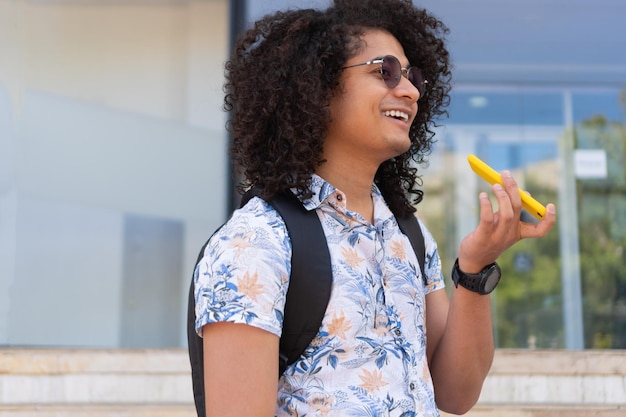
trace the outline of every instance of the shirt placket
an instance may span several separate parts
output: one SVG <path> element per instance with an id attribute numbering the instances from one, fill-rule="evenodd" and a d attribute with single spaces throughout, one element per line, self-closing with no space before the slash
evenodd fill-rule
<path id="1" fill-rule="evenodd" d="M 398 317 L 389 317 L 391 327 L 390 332 L 396 344 L 405 354 L 408 359 L 404 362 L 407 369 L 408 380 L 407 389 L 409 395 L 413 398 L 416 403 L 420 401 L 419 388 L 418 390 L 420 374 L 415 363 L 416 355 L 410 344 L 408 344 L 405 335 Z M 394 294 L 389 285 L 389 266 L 385 254 L 385 230 L 381 229 L 377 231 L 377 254 L 376 258 L 381 270 L 382 282 L 383 291 L 387 307 L 395 307 L 395 299 Z M 397 308 L 392 308 L 392 310 L 398 312 Z"/>

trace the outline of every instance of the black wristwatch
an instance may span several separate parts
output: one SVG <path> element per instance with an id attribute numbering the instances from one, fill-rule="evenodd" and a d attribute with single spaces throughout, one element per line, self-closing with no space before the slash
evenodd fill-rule
<path id="1" fill-rule="evenodd" d="M 456 288 L 459 285 L 471 291 L 484 295 L 491 293 L 497 285 L 501 277 L 501 270 L 497 263 L 493 263 L 488 265 L 477 274 L 468 274 L 460 270 L 457 257 L 457 259 L 452 270 L 452 279 Z"/>

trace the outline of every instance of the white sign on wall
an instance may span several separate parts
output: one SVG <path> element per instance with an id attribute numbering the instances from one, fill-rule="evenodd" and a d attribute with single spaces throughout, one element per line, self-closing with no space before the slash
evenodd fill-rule
<path id="1" fill-rule="evenodd" d="M 606 151 L 601 149 L 578 149 L 574 151 L 574 170 L 576 178 L 585 179 L 602 179 L 607 178 L 607 158 Z"/>

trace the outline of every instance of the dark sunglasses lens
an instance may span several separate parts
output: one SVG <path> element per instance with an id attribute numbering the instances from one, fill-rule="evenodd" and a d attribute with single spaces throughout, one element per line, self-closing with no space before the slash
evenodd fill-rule
<path id="1" fill-rule="evenodd" d="M 382 78 L 388 88 L 393 89 L 398 85 L 402 76 L 402 68 L 399 60 L 395 56 L 389 55 L 384 57 L 381 66 L 381 72 Z M 417 89 L 420 95 L 423 96 L 425 89 L 425 81 L 420 69 L 416 67 L 410 67 L 407 74 L 407 78 Z"/>
<path id="2" fill-rule="evenodd" d="M 401 76 L 401 65 L 398 59 L 393 56 L 389 55 L 384 57 L 382 61 L 381 68 L 381 72 L 382 78 L 386 85 L 389 89 L 395 88 L 399 84 Z"/>
<path id="3" fill-rule="evenodd" d="M 420 69 L 415 67 L 411 67 L 408 71 L 407 77 L 412 84 L 417 88 L 421 97 L 424 93 L 425 89 L 425 84 L 424 79 L 422 73 Z"/>

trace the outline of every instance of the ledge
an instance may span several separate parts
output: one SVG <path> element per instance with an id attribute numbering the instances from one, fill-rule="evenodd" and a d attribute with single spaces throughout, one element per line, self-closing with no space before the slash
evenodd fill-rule
<path id="1" fill-rule="evenodd" d="M 588 350 L 576 351 L 554 350 L 520 350 L 498 349 L 496 352 L 490 374 L 530 375 L 534 374 L 553 375 L 626 375 L 626 351 L 620 350 Z"/>
<path id="2" fill-rule="evenodd" d="M 0 374 L 41 375 L 80 374 L 156 374 L 190 372 L 190 365 L 186 349 L 47 349 L 29 348 L 15 349 L 0 349 Z"/>
<path id="3" fill-rule="evenodd" d="M 171 416 L 186 416 L 193 407 L 189 361 L 186 349 L 6 349 L 0 349 L 0 417 L 63 416 L 93 415 L 98 416 L 162 416 L 155 409 L 169 410 Z M 582 417 L 595 416 L 626 417 L 626 351 L 577 351 L 497 350 L 492 368 L 486 380 L 477 406 L 467 415 L 471 417 L 559 417 L 563 416 Z"/>

